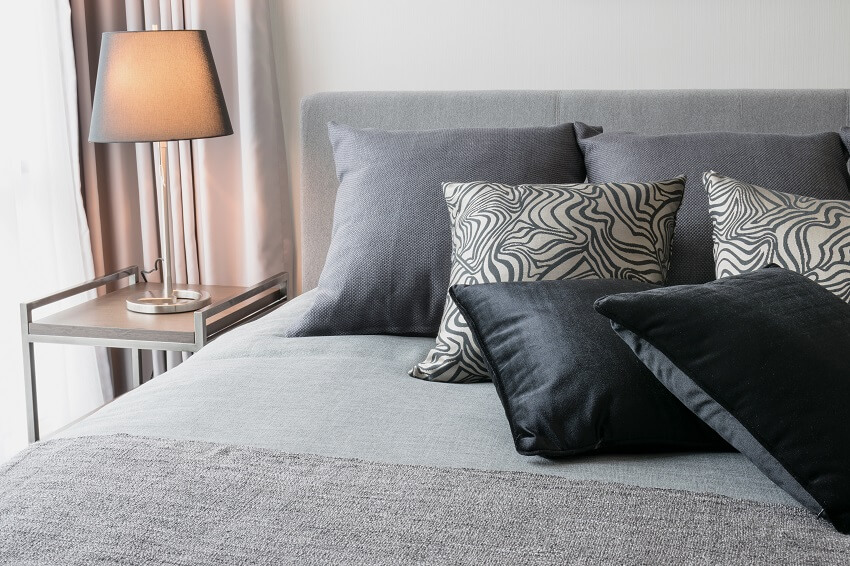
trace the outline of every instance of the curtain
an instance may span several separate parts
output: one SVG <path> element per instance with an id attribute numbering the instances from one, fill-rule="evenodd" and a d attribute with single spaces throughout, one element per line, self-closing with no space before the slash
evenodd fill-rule
<path id="1" fill-rule="evenodd" d="M 0 280 L 0 359 L 4 360 L 0 378 L 0 461 L 5 460 L 27 444 L 22 351 L 18 305 L 92 278 L 94 273 L 89 234 L 81 197 L 76 84 L 68 0 L 48 0 L 35 2 L 17 2 L 4 7 L 4 15 L 14 23 L 1 33 L 2 77 L 13 78 L 2 88 L 0 112 L 4 130 L 0 140 L 0 240 L 3 276 Z M 35 351 L 41 432 L 47 434 L 113 398 L 104 351 L 89 347 L 36 344 Z M 35 319 L 94 296 L 90 293 L 34 312 Z"/>
<path id="2" fill-rule="evenodd" d="M 159 29 L 206 29 L 235 133 L 229 137 L 168 143 L 172 203 L 174 282 L 249 286 L 275 273 L 293 270 L 294 235 L 277 76 L 272 43 L 270 7 L 268 0 L 84 0 L 71 0 L 82 139 L 87 139 L 101 36 L 104 31 Z M 89 220 L 95 269 L 99 275 L 134 263 L 150 270 L 159 254 L 155 196 L 157 178 L 156 149 L 152 144 L 82 144 L 82 164 L 85 205 Z M 152 359 L 152 368 L 145 363 L 145 373 L 158 373 L 179 363 L 182 355 L 156 353 Z M 126 387 L 126 360 L 115 351 L 111 357 L 119 391 Z"/>

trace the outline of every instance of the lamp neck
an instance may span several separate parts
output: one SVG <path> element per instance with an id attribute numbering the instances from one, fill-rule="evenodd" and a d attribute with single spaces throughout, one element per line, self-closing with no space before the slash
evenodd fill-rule
<path id="1" fill-rule="evenodd" d="M 160 141 L 159 145 L 160 163 L 160 181 L 157 194 L 160 254 L 162 258 L 162 272 L 163 296 L 171 297 L 173 293 L 172 265 L 172 221 L 170 201 L 171 200 L 168 179 L 168 145 L 167 141 Z"/>

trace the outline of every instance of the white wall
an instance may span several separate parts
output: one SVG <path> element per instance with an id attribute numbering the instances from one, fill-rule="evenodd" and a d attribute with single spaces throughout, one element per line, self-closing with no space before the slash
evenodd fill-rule
<path id="1" fill-rule="evenodd" d="M 273 0 L 275 40 L 295 207 L 298 211 L 298 103 L 303 96 L 320 91 L 358 90 L 574 89 L 721 88 L 850 88 L 850 0 Z"/>

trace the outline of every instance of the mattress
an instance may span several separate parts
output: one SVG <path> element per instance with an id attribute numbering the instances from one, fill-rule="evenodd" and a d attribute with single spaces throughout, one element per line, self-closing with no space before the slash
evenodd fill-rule
<path id="1" fill-rule="evenodd" d="M 433 339 L 391 336 L 342 336 L 303 338 L 283 338 L 285 327 L 312 302 L 314 293 L 310 291 L 260 319 L 229 332 L 174 369 L 142 385 L 57 435 L 67 437 L 122 433 L 178 440 L 195 440 L 274 449 L 289 453 L 351 458 L 384 463 L 526 472 L 584 480 L 610 481 L 645 487 L 669 488 L 730 496 L 754 501 L 799 505 L 738 453 L 680 453 L 597 455 L 555 461 L 518 455 L 514 449 L 508 423 L 492 383 L 458 385 L 426 382 L 409 377 L 406 372 L 433 346 Z"/>

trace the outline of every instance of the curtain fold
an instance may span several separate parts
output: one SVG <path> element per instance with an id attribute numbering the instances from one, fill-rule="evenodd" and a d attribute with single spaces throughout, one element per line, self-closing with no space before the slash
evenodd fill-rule
<path id="1" fill-rule="evenodd" d="M 67 1 L 49 0 L 12 4 L 4 12 L 16 25 L 0 34 L 0 51 L 16 55 L 2 58 L 2 77 L 14 77 L 14 87 L 3 90 L 0 111 L 5 129 L 0 139 L 0 242 L 2 247 L 4 276 L 0 284 L 0 356 L 4 361 L 4 370 L 0 376 L 0 462 L 27 445 L 23 364 L 18 303 L 29 301 L 94 277 L 92 249 L 81 192 L 77 104 L 77 81 L 73 57 L 70 12 Z M 112 389 L 103 351 L 90 347 L 35 344 L 36 378 L 41 432 L 45 435 L 112 399 Z M 95 296 L 89 292 L 34 311 L 35 319 Z"/>
<path id="2" fill-rule="evenodd" d="M 272 40 L 269 0 L 124 0 L 71 0 L 75 50 L 81 86 L 78 90 L 82 139 L 87 140 L 101 35 L 105 31 L 159 29 L 206 29 L 235 134 L 229 137 L 168 143 L 168 150 L 172 203 L 174 282 L 248 286 L 279 271 L 292 271 L 294 263 L 294 231 L 290 203 L 282 121 Z M 83 140 L 82 159 L 86 211 L 89 215 L 96 271 L 101 274 L 133 263 L 151 269 L 159 255 L 155 194 L 158 172 L 153 144 L 90 144 Z M 158 374 L 182 361 L 181 353 L 156 354 L 145 365 L 146 373 Z M 128 360 L 122 352 L 112 352 L 112 362 L 118 391 L 126 389 Z"/>

